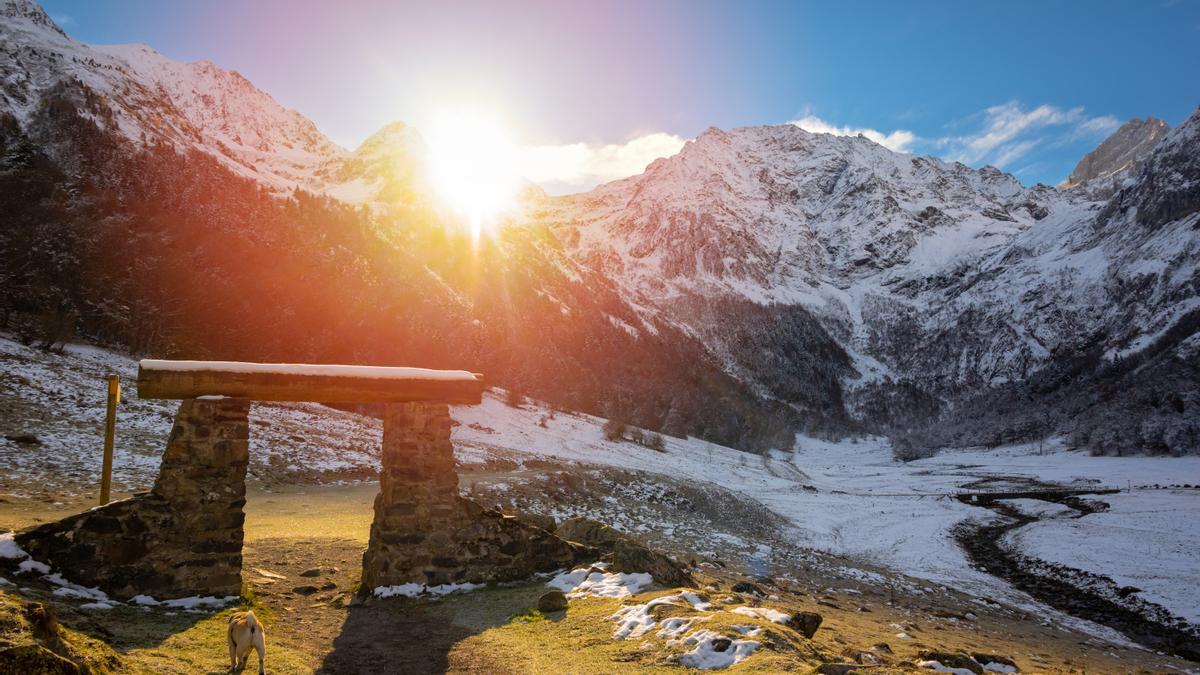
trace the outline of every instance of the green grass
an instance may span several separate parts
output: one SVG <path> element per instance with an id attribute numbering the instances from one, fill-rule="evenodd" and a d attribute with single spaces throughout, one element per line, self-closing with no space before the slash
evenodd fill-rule
<path id="1" fill-rule="evenodd" d="M 544 621 L 548 618 L 541 611 L 535 608 L 530 608 L 513 616 L 509 619 L 512 621 L 520 621 L 529 622 Z"/>

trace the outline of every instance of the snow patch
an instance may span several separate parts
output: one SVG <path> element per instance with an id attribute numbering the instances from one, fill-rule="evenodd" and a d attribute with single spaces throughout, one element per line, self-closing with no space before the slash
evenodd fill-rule
<path id="1" fill-rule="evenodd" d="M 640 592 L 654 583 L 650 573 L 610 573 L 592 570 L 592 566 L 558 574 L 545 585 L 561 591 L 569 597 L 608 597 L 615 598 L 626 597 Z"/>
<path id="2" fill-rule="evenodd" d="M 676 642 L 685 646 L 696 645 L 692 650 L 677 657 L 682 666 L 703 670 L 727 668 L 748 658 L 760 645 L 758 641 L 744 640 L 731 640 L 723 652 L 716 649 L 717 640 L 728 640 L 712 630 L 699 630 Z"/>
<path id="3" fill-rule="evenodd" d="M 29 559 L 21 562 L 18 566 L 17 574 L 24 574 L 29 573 L 50 574 L 51 568 L 46 564 L 35 560 Z"/>
<path id="4" fill-rule="evenodd" d="M 21 559 L 28 558 L 29 554 L 24 551 L 15 541 L 15 532 L 0 533 L 0 558 L 9 559 Z"/>
<path id="5" fill-rule="evenodd" d="M 750 607 L 740 606 L 732 609 L 731 612 L 751 617 L 764 619 L 775 623 L 784 624 L 791 620 L 791 615 L 785 613 L 774 609 L 759 607 Z"/>
<path id="6" fill-rule="evenodd" d="M 376 587 L 373 591 L 373 595 L 380 598 L 401 597 L 415 598 L 421 596 L 435 596 L 439 597 L 458 592 L 469 592 L 481 588 L 483 584 L 463 583 L 455 583 L 430 586 L 420 583 L 413 582 L 397 585 Z"/>

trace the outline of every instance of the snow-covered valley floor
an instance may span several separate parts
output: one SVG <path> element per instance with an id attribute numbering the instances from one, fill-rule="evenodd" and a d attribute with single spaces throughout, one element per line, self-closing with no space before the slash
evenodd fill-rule
<path id="1" fill-rule="evenodd" d="M 934 457 L 907 463 L 895 462 L 886 439 L 833 442 L 801 437 L 792 456 L 757 457 L 695 439 L 668 439 L 665 454 L 630 444 L 604 441 L 599 418 L 561 414 L 539 426 L 547 411 L 533 406 L 517 411 L 490 397 L 481 406 L 457 409 L 455 438 L 461 458 L 469 461 L 478 451 L 504 449 L 516 456 L 533 456 L 646 471 L 696 483 L 712 483 L 753 498 L 788 520 L 796 542 L 806 547 L 863 560 L 977 595 L 1028 605 L 1029 599 L 986 572 L 974 569 L 950 533 L 962 520 L 995 518 L 992 512 L 946 496 L 969 484 L 989 478 L 989 490 L 1010 484 L 1024 488 L 1024 479 L 1079 487 L 1134 486 L 1132 491 L 1098 498 L 1112 505 L 1109 511 L 1072 519 L 1035 523 L 1027 553 L 1107 576 L 1141 589 L 1141 596 L 1196 624 L 1200 615 L 1200 489 L 1151 487 L 1200 482 L 1200 458 L 1093 457 L 1049 444 L 982 450 L 946 451 Z M 1024 546 L 1024 536 L 1016 536 L 1013 543 Z"/>
<path id="2" fill-rule="evenodd" d="M 1022 486 L 1029 480 L 1083 487 L 1110 486 L 1135 489 L 1098 498 L 1111 508 L 1077 518 L 1049 517 L 1013 532 L 1008 541 L 1026 554 L 1110 577 L 1194 625 L 1200 615 L 1200 489 L 1159 487 L 1200 483 L 1200 458 L 1095 458 L 1049 445 L 951 451 L 910 463 L 895 462 L 885 439 L 832 442 L 800 437 L 795 454 L 758 457 L 696 439 L 667 438 L 665 452 L 603 439 L 601 419 L 529 403 L 517 409 L 504 404 L 500 395 L 489 393 L 481 406 L 455 407 L 453 436 L 465 488 L 498 501 L 514 500 L 528 484 L 563 479 L 561 468 L 607 480 L 608 494 L 590 506 L 566 500 L 542 506 L 551 516 L 591 515 L 652 538 L 685 540 L 697 557 L 744 561 L 752 570 L 779 574 L 798 564 L 795 550 L 806 548 L 863 561 L 865 569 L 848 564 L 843 576 L 866 583 L 883 580 L 870 568 L 881 566 L 909 576 L 962 591 L 984 602 L 1013 604 L 1060 624 L 1080 625 L 972 565 L 952 537 L 952 528 L 969 519 L 988 521 L 997 515 L 948 495 L 983 478 L 991 487 Z M 48 354 L 0 339 L 0 498 L 51 500 L 90 493 L 97 481 L 106 371 L 120 372 L 128 388 L 118 417 L 117 490 L 146 489 L 152 483 L 175 403 L 137 400 L 134 388 L 135 360 L 91 347 L 70 347 L 64 355 Z M 268 485 L 281 482 L 331 482 L 369 478 L 376 468 L 380 430 L 377 420 L 316 405 L 255 405 L 252 410 L 251 476 Z M 706 516 L 686 523 L 670 520 L 672 502 L 703 503 Z M 1117 634 L 1091 625 L 1090 632 L 1121 643 Z M 907 589 L 925 592 L 920 582 Z M 36 444 L 18 437 L 36 435 Z"/>

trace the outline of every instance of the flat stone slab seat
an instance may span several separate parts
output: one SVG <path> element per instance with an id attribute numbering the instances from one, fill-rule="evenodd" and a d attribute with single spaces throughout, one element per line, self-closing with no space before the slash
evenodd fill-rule
<path id="1" fill-rule="evenodd" d="M 363 592 L 379 586 L 417 582 L 431 584 L 509 580 L 564 566 L 575 560 L 575 547 L 552 534 L 459 497 L 450 433 L 449 404 L 479 404 L 482 395 L 483 377 L 469 372 L 363 366 L 143 360 L 139 366 L 138 397 L 182 399 L 153 490 L 19 533 L 16 541 L 36 559 L 47 563 L 75 583 L 98 587 L 120 600 L 143 593 L 161 599 L 195 596 L 230 596 L 240 594 L 246 474 L 249 443 L 248 411 L 251 400 L 339 403 L 385 402 L 381 482 L 368 548 L 364 555 Z"/>

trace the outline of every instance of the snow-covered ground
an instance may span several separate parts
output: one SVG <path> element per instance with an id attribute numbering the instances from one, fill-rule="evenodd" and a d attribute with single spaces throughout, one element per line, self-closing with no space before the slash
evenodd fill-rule
<path id="1" fill-rule="evenodd" d="M 1017 531 L 1010 539 L 1028 554 L 1108 576 L 1195 623 L 1200 612 L 1200 490 L 1151 489 L 1153 485 L 1200 484 L 1200 458 L 1092 457 L 1051 445 L 953 451 L 906 464 L 894 461 L 885 439 L 833 442 L 800 437 L 795 454 L 759 457 L 696 439 L 667 438 L 663 453 L 633 443 L 604 441 L 601 418 L 552 410 L 532 402 L 519 409 L 504 405 L 501 395 L 488 393 L 480 406 L 455 406 L 453 436 L 459 463 L 481 465 L 498 458 L 521 463 L 539 459 L 644 472 L 699 486 L 715 485 L 758 502 L 786 519 L 793 544 L 850 556 L 974 594 L 1029 606 L 1033 601 L 986 573 L 973 568 L 950 535 L 951 529 L 966 519 L 994 519 L 993 511 L 970 506 L 946 495 L 981 479 L 992 479 L 991 488 L 1028 479 L 1081 486 L 1134 487 L 1133 491 L 1100 497 L 1112 510 L 1073 519 L 1050 519 Z M 89 347 L 70 347 L 64 356 L 48 354 L 0 339 L 0 496 L 23 497 L 38 487 L 94 485 L 101 444 L 104 374 L 115 370 L 130 384 L 137 373 L 134 359 Z M 252 410 L 251 475 L 280 480 L 290 471 L 309 480 L 334 480 L 377 469 L 380 427 L 377 420 L 316 405 L 255 405 Z M 137 400 L 131 389 L 120 409 L 115 481 L 125 489 L 145 489 L 152 483 L 176 403 Z M 713 533 L 711 547 L 756 549 L 769 564 L 777 553 L 758 542 L 734 541 L 725 533 Z M 1015 500 L 1015 507 L 1052 516 L 1063 511 L 1043 502 Z M 41 445 L 22 444 L 2 437 L 20 433 L 36 434 Z M 635 500 L 646 485 L 632 485 L 626 499 Z M 845 570 L 869 582 L 870 571 Z M 636 529 L 632 524 L 614 521 L 619 528 Z"/>
<path id="2" fill-rule="evenodd" d="M 885 439 L 833 442 L 801 437 L 792 456 L 758 457 L 696 439 L 667 438 L 665 454 L 630 443 L 614 443 L 603 440 L 600 418 L 560 413 L 550 420 L 545 409 L 531 405 L 519 411 L 504 405 L 498 397 L 487 396 L 481 406 L 456 408 L 454 438 L 460 461 L 482 461 L 489 449 L 502 448 L 517 454 L 660 473 L 676 479 L 713 483 L 749 496 L 791 521 L 796 539 L 807 547 L 861 558 L 908 574 L 979 595 L 1028 605 L 1029 599 L 989 574 L 974 569 L 951 536 L 951 528 L 967 519 L 991 519 L 994 514 L 946 495 L 983 478 L 995 479 L 988 487 L 1002 487 L 1010 477 L 1016 487 L 1026 478 L 1081 487 L 1200 483 L 1200 458 L 1094 457 L 1050 444 L 983 450 L 946 451 L 934 457 L 907 463 L 896 462 Z M 1100 498 L 1113 505 L 1112 511 L 1070 521 L 1071 536 L 1033 536 L 1038 546 L 1027 553 L 1119 579 L 1144 590 L 1143 596 L 1194 622 L 1200 607 L 1200 490 L 1138 490 Z M 1063 528 L 1057 521 L 1045 528 Z"/>
<path id="3" fill-rule="evenodd" d="M 120 375 L 123 387 L 121 403 L 118 407 L 113 476 L 114 490 L 119 493 L 147 489 L 153 481 L 178 402 L 167 400 L 142 400 L 136 394 L 137 361 L 127 356 L 84 345 L 68 345 L 63 355 L 38 350 L 0 336 L 0 468 L 0 492 L 23 498 L 44 491 L 63 498 L 96 488 L 103 446 L 103 424 L 106 402 L 105 376 L 111 372 Z M 333 480 L 373 477 L 377 471 L 381 425 L 377 420 L 313 404 L 253 404 L 251 411 L 251 475 L 266 480 L 287 480 L 291 474 L 302 473 L 304 478 Z M 34 435 L 36 442 L 20 442 L 6 437 Z"/>

